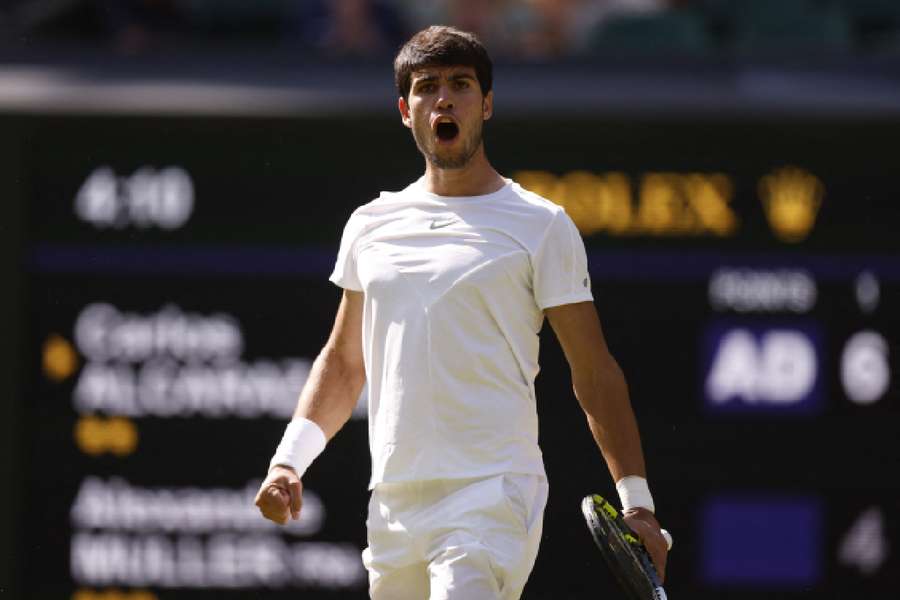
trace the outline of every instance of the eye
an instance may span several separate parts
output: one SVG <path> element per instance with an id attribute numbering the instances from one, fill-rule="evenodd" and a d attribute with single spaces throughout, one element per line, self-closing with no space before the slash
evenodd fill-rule
<path id="1" fill-rule="evenodd" d="M 455 81 L 457 89 L 467 89 L 470 85 L 469 81 L 465 79 L 460 79 Z"/>

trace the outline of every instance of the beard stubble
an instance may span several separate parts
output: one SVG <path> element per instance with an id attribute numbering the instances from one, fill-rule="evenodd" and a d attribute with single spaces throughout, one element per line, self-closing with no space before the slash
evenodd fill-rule
<path id="1" fill-rule="evenodd" d="M 483 121 L 478 121 L 477 126 L 473 128 L 458 150 L 450 154 L 439 154 L 434 137 L 434 133 L 429 126 L 413 129 L 413 137 L 419 150 L 431 164 L 440 169 L 461 169 L 469 163 L 482 143 Z"/>

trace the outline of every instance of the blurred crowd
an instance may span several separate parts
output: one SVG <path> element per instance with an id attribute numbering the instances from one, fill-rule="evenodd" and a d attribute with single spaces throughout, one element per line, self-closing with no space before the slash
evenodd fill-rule
<path id="1" fill-rule="evenodd" d="M 874 44 L 900 49 L 900 0 L 4 0 L 0 7 L 0 35 L 25 45 L 61 41 L 103 44 L 128 55 L 162 48 L 213 43 L 238 44 L 247 42 L 298 49 L 319 56 L 363 60 L 392 54 L 410 34 L 432 23 L 451 24 L 479 34 L 495 57 L 531 61 L 551 60 L 615 51 L 666 53 L 700 53 L 712 50 L 806 49 L 811 51 L 840 50 Z"/>

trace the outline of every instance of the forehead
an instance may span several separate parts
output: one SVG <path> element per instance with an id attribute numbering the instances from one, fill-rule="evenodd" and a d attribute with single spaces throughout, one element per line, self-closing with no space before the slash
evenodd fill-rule
<path id="1" fill-rule="evenodd" d="M 426 79 L 445 79 L 463 77 L 470 77 L 477 80 L 477 75 L 474 67 L 461 65 L 456 65 L 444 66 L 435 65 L 431 66 L 423 66 L 412 71 L 411 76 L 411 83 Z"/>

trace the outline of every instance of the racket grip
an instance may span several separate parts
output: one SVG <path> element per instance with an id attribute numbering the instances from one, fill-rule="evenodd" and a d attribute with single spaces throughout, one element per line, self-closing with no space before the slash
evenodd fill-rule
<path id="1" fill-rule="evenodd" d="M 671 534 L 665 529 L 661 529 L 661 533 L 665 539 L 667 543 L 667 550 L 671 550 L 673 546 L 673 538 Z"/>

